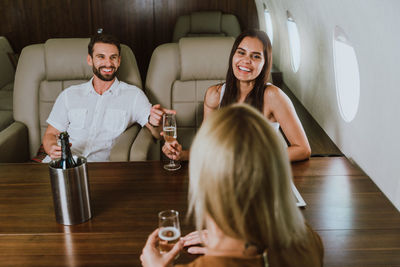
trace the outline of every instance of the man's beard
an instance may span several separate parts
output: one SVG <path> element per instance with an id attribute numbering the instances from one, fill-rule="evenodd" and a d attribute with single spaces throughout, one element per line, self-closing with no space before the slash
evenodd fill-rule
<path id="1" fill-rule="evenodd" d="M 112 81 L 115 77 L 116 75 L 116 71 L 115 71 L 111 74 L 106 76 L 103 76 L 100 71 L 103 68 L 107 68 L 105 67 L 99 67 L 99 69 L 98 69 L 94 66 L 92 66 L 93 72 L 97 77 L 103 81 Z M 111 68 L 115 70 L 115 69 L 116 68 L 112 67 Z"/>

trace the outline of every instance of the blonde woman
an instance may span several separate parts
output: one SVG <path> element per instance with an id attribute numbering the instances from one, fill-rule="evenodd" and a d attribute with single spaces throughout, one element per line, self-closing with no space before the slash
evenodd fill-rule
<path id="1" fill-rule="evenodd" d="M 204 247 L 191 247 L 188 252 L 205 254 L 186 266 L 283 266 L 287 267 L 298 266 L 323 266 L 323 247 L 319 236 L 306 224 L 302 215 L 295 203 L 290 184 L 292 177 L 288 154 L 283 142 L 274 129 L 263 115 L 255 109 L 246 104 L 235 104 L 213 112 L 200 129 L 192 145 L 190 157 L 189 214 L 194 214 L 197 231 L 188 235 L 175 245 L 169 253 L 161 255 L 156 248 L 157 238 L 157 230 L 150 235 L 142 254 L 141 259 L 143 266 L 169 266 L 182 247 L 202 244 Z"/>

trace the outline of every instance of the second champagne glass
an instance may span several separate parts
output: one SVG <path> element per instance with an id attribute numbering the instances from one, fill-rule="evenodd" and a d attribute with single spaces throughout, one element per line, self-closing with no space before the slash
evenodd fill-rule
<path id="1" fill-rule="evenodd" d="M 159 240 L 159 249 L 162 254 L 170 251 L 173 247 L 180 239 L 181 235 L 179 219 L 179 215 L 178 211 L 172 210 L 165 210 L 158 213 L 159 221 L 159 234 L 158 232 Z"/>
<path id="2" fill-rule="evenodd" d="M 175 114 L 170 114 L 166 113 L 163 117 L 163 135 L 166 142 L 170 143 L 176 140 L 177 136 L 177 129 L 176 118 Z M 164 169 L 171 171 L 174 171 L 180 169 L 181 167 L 180 163 L 170 159 L 170 161 L 168 164 L 164 165 Z"/>

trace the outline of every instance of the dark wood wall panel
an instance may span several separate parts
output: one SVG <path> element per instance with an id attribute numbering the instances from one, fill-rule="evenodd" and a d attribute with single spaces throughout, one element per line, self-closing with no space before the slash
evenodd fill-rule
<path id="1" fill-rule="evenodd" d="M 243 29 L 258 28 L 258 18 L 254 0 L 0 0 L 0 17 L 2 21 L 0 25 L 0 35 L 8 38 L 15 51 L 19 53 L 26 45 L 45 42 L 48 38 L 67 37 L 89 37 L 99 28 L 103 28 L 104 32 L 113 34 L 119 38 L 121 42 L 131 47 L 135 55 L 144 81 L 151 55 L 154 48 L 163 43 L 171 42 L 173 29 L 178 16 L 188 14 L 194 11 L 220 10 L 224 13 L 236 14 Z"/>
<path id="2" fill-rule="evenodd" d="M 41 43 L 50 38 L 63 37 L 79 37 L 88 36 L 91 27 L 90 22 L 91 20 L 90 1 L 55 0 L 0 0 L 0 18 L 2 18 L 2 23 L 0 23 L 0 35 L 7 37 L 16 52 L 20 52 L 22 48 L 30 44 Z"/>
<path id="3" fill-rule="evenodd" d="M 106 1 L 92 1 L 93 19 L 93 33 L 99 28 L 103 28 L 103 32 L 112 34 L 119 38 L 121 42 L 127 45 L 131 48 L 135 55 L 143 81 L 145 80 L 145 75 L 154 46 L 153 35 L 154 37 L 153 0 L 138 0 L 134 1 L 124 0 L 108 0 Z"/>

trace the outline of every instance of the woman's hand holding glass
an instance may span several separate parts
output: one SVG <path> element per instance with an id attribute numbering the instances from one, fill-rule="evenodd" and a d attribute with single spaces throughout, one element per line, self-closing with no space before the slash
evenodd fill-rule
<path id="1" fill-rule="evenodd" d="M 169 158 L 173 160 L 181 160 L 182 151 L 182 147 L 177 140 L 172 141 L 174 142 L 165 142 L 162 148 L 162 152 Z M 160 134 L 163 135 L 163 133 Z"/>
<path id="2" fill-rule="evenodd" d="M 181 234 L 179 218 L 179 212 L 174 210 L 165 210 L 158 213 L 159 222 L 159 228 L 154 231 L 148 238 L 145 246 L 140 257 L 143 266 L 149 266 L 154 267 L 163 266 L 171 266 L 173 262 L 178 256 L 183 247 L 183 240 L 180 238 Z"/>
<path id="3" fill-rule="evenodd" d="M 165 113 L 163 116 L 163 130 L 162 135 L 165 139 L 165 143 L 169 144 L 176 143 L 177 133 L 177 127 L 176 118 L 175 114 L 171 114 Z M 172 158 L 170 158 L 170 162 L 168 164 L 164 165 L 164 169 L 171 171 L 173 171 L 177 170 L 181 168 L 181 166 L 179 162 L 175 162 Z"/>
<path id="4" fill-rule="evenodd" d="M 165 253 L 161 253 L 159 247 L 157 247 L 159 240 L 159 227 L 148 237 L 145 247 L 143 249 L 140 259 L 143 266 L 150 266 L 154 267 L 163 266 L 170 266 L 183 248 L 184 247 L 189 247 L 187 251 L 191 254 L 206 254 L 207 249 L 206 245 L 208 241 L 208 230 L 199 231 L 195 231 L 190 233 L 184 237 L 174 245 L 170 251 Z"/>
<path id="5" fill-rule="evenodd" d="M 161 253 L 157 245 L 159 241 L 159 229 L 156 229 L 148 238 L 144 248 L 143 249 L 140 258 L 143 267 L 162 267 L 171 266 L 174 260 L 182 249 L 183 247 L 183 241 L 181 240 L 177 242 L 169 252 L 165 253 Z"/>

